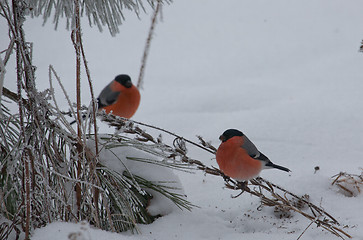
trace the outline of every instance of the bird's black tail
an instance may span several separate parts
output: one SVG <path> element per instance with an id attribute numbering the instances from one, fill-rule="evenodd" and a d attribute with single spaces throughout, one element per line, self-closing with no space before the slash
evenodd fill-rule
<path id="1" fill-rule="evenodd" d="M 279 165 L 274 164 L 271 162 L 267 163 L 266 166 L 273 168 L 274 168 L 288 172 L 290 172 L 292 171 L 287 168 Z"/>

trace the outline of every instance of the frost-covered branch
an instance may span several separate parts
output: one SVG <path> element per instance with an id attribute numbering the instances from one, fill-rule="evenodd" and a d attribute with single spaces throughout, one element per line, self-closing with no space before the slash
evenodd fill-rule
<path id="1" fill-rule="evenodd" d="M 101 117 L 103 121 L 107 122 L 109 125 L 114 127 L 119 130 L 123 128 L 129 124 L 137 124 L 163 132 L 175 137 L 179 139 L 181 139 L 190 144 L 202 149 L 206 151 L 214 154 L 215 153 L 214 149 L 209 149 L 208 146 L 204 146 L 184 138 L 183 137 L 172 132 L 159 127 L 133 120 L 116 116 L 115 116 L 111 114 L 107 114 L 103 111 L 96 114 Z M 145 141 L 152 141 L 156 143 L 157 139 L 155 139 L 149 134 L 139 128 L 135 128 L 133 133 L 138 133 L 142 135 L 145 139 Z"/>
<path id="2" fill-rule="evenodd" d="M 0 106 L 1 104 L 2 95 L 4 80 L 6 70 L 5 69 L 5 65 L 3 60 L 0 56 Z M 1 108 L 0 111 L 0 116 L 2 115 L 1 112 Z"/>
<path id="3" fill-rule="evenodd" d="M 125 11 L 133 11 L 138 17 L 141 11 L 145 12 L 146 10 L 144 4 L 145 1 L 153 8 L 155 7 L 155 3 L 160 0 L 91 0 L 81 0 L 80 3 L 81 8 L 80 11 L 87 17 L 89 26 L 96 25 L 101 32 L 106 25 L 110 33 L 113 36 L 119 33 L 119 27 L 125 19 Z M 53 22 L 56 28 L 58 27 L 60 18 L 65 17 L 66 18 L 67 28 L 74 29 L 75 25 L 74 10 L 75 6 L 74 1 L 54 0 L 31 0 L 30 2 L 31 16 L 42 16 L 45 23 L 53 14 Z M 165 3 L 170 3 L 170 0 L 164 0 Z"/>
<path id="4" fill-rule="evenodd" d="M 5 53 L 5 55 L 3 59 L 0 55 L 0 106 L 1 104 L 2 94 L 3 90 L 5 74 L 6 73 L 6 69 L 5 67 L 8 61 L 13 50 L 14 44 L 15 42 L 13 37 L 10 41 L 8 48 L 1 52 L 2 53 L 0 54 Z M 4 9 L 2 5 L 1 8 L 4 12 Z M 0 117 L 1 115 L 1 108 L 0 110 Z"/>
<path id="5" fill-rule="evenodd" d="M 149 52 L 151 44 L 151 42 L 154 32 L 155 26 L 157 21 L 157 17 L 159 13 L 161 10 L 162 4 L 161 0 L 155 0 L 157 1 L 157 5 L 154 11 L 154 13 L 151 22 L 151 27 L 150 25 L 148 36 L 146 40 L 144 51 L 142 59 L 141 64 L 139 75 L 137 83 L 137 88 L 142 88 L 143 86 L 143 79 L 146 65 L 147 59 Z"/>

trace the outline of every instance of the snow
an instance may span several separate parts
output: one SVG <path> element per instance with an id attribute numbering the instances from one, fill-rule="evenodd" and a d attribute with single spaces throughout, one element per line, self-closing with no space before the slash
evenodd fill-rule
<path id="1" fill-rule="evenodd" d="M 293 170 L 290 174 L 276 170 L 262 171 L 261 176 L 297 194 L 309 194 L 311 201 L 333 215 L 343 225 L 351 226 L 343 229 L 356 239 L 363 240 L 363 194 L 353 197 L 345 197 L 335 186 L 331 186 L 331 176 L 343 171 L 360 175 L 363 159 L 363 70 L 363 54 L 358 52 L 362 38 L 362 2 L 357 0 L 346 1 L 338 0 L 309 0 L 303 1 L 265 0 L 251 1 L 183 0 L 163 7 L 163 21 L 157 25 L 146 69 L 144 87 L 139 108 L 133 119 L 161 127 L 196 141 L 195 135 L 201 135 L 215 146 L 219 144 L 218 136 L 230 127 L 243 131 L 255 145 L 275 163 Z M 198 172 L 194 174 L 174 172 L 180 179 L 189 201 L 198 206 L 191 211 L 174 211 L 149 225 L 139 225 L 142 234 L 136 235 L 125 233 L 117 234 L 94 229 L 86 224 L 54 223 L 33 232 L 32 239 L 68 239 L 70 234 L 80 234 L 75 239 L 248 239 L 297 239 L 310 222 L 296 213 L 292 218 L 282 219 L 275 216 L 273 209 L 266 207 L 258 211 L 259 199 L 246 194 L 231 199 L 237 192 L 223 188 L 223 179 Z M 86 53 L 96 94 L 117 74 L 127 73 L 136 81 L 140 65 L 142 52 L 150 23 L 151 10 L 148 15 L 141 15 L 141 21 L 132 14 L 126 14 L 126 21 L 114 39 L 106 32 L 99 34 L 97 28 L 88 28 L 84 19 L 83 35 Z M 34 63 L 36 67 L 38 89 L 48 88 L 48 65 L 53 64 L 73 100 L 75 87 L 74 50 L 68 33 L 60 23 L 58 31 L 53 31 L 53 26 L 49 23 L 42 27 L 40 18 L 26 21 L 26 40 L 34 42 Z M 313 225 L 299 239 L 337 239 L 333 235 Z M 190 155 L 208 165 L 218 166 L 212 156 L 188 145 Z M 8 70 L 5 76 L 5 86 L 15 89 L 15 74 Z M 87 78 L 83 77 L 83 103 L 89 103 Z M 99 126 L 102 132 L 113 132 L 106 126 Z M 1 40 L 1 49 L 5 48 L 6 41 Z M 58 90 L 58 102 L 64 98 Z M 320 170 L 314 174 L 314 166 L 319 166 Z"/>
<path id="2" fill-rule="evenodd" d="M 183 188 L 178 176 L 169 168 L 165 166 L 156 165 L 149 162 L 153 161 L 157 162 L 162 160 L 153 155 L 130 146 L 122 146 L 107 148 L 107 142 L 101 140 L 100 145 L 102 146 L 99 154 L 100 164 L 122 175 L 125 170 L 132 174 L 165 187 L 169 192 L 183 196 L 185 195 Z M 145 191 L 154 197 L 151 199 L 147 208 L 148 212 L 151 216 L 166 215 L 174 211 L 181 210 L 171 200 L 165 197 L 161 193 L 149 188 L 144 188 Z M 87 144 L 90 149 L 95 149 L 95 142 L 90 140 Z M 150 161 L 146 163 L 144 159 Z M 102 138 L 102 135 L 98 137 Z"/>

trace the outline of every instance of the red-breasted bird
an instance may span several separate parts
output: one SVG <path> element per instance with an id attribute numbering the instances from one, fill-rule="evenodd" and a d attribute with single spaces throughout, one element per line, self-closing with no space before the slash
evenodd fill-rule
<path id="1" fill-rule="evenodd" d="M 138 108 L 140 101 L 140 94 L 138 89 L 132 84 L 131 79 L 128 75 L 122 74 L 115 77 L 116 78 L 104 88 L 97 99 L 98 101 L 98 110 L 105 110 L 107 114 L 111 113 L 117 116 L 127 118 L 131 118 L 135 113 Z"/>
<path id="2" fill-rule="evenodd" d="M 262 169 L 273 168 L 279 169 L 290 173 L 289 169 L 272 163 L 264 154 L 259 151 L 256 147 L 241 131 L 234 129 L 228 129 L 219 138 L 222 142 L 219 147 L 216 154 L 216 159 L 220 169 L 224 174 L 240 182 L 249 180 L 258 176 Z"/>

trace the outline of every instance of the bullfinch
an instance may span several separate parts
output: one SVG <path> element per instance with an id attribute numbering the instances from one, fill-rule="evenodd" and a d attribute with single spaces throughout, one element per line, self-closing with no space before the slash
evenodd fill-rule
<path id="1" fill-rule="evenodd" d="M 219 138 L 222 142 L 219 147 L 216 153 L 216 159 L 220 169 L 224 174 L 240 182 L 247 181 L 258 176 L 262 169 L 273 168 L 279 169 L 290 173 L 289 169 L 272 163 L 264 154 L 259 151 L 256 147 L 241 131 L 234 129 L 228 129 Z"/>
<path id="2" fill-rule="evenodd" d="M 131 118 L 135 113 L 138 108 L 140 101 L 140 94 L 138 89 L 132 84 L 131 79 L 128 75 L 122 74 L 115 77 L 116 78 L 104 88 L 97 99 L 98 101 L 98 110 L 105 110 L 107 114 L 111 113 L 117 116 L 127 118 Z"/>

